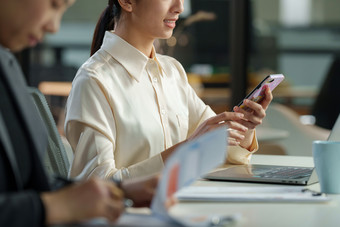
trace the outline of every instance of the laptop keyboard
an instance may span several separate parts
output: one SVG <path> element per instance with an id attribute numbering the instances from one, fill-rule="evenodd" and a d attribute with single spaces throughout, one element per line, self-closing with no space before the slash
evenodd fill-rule
<path id="1" fill-rule="evenodd" d="M 311 168 L 293 167 L 283 167 L 281 168 L 277 168 L 269 170 L 267 169 L 260 170 L 256 170 L 253 174 L 258 177 L 267 178 L 274 178 L 278 179 L 282 178 L 291 179 L 298 179 L 310 176 L 312 172 L 312 170 Z"/>

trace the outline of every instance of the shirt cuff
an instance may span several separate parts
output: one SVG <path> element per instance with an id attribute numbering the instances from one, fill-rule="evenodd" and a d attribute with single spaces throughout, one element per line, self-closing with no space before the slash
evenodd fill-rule
<path id="1" fill-rule="evenodd" d="M 258 143 L 256 135 L 256 131 L 254 131 L 254 135 L 251 146 L 250 145 L 249 150 L 241 147 L 239 146 L 229 146 L 228 148 L 227 155 L 227 159 L 226 164 L 238 164 L 242 165 L 245 164 L 249 164 L 251 159 L 252 154 L 256 152 L 258 149 Z"/>
<path id="2" fill-rule="evenodd" d="M 121 179 L 122 180 L 132 178 L 136 178 L 151 175 L 158 173 L 159 173 L 163 170 L 164 166 L 163 160 L 161 156 L 161 154 L 158 154 L 154 156 L 141 162 L 135 164 L 126 168 L 122 169 L 119 173 Z M 115 173 L 114 178 L 116 178 L 118 174 L 118 173 Z"/>

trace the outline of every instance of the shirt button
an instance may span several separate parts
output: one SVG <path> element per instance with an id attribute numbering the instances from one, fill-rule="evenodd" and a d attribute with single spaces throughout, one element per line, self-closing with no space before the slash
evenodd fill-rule
<path id="1" fill-rule="evenodd" d="M 158 80 L 155 76 L 153 79 L 153 82 L 157 83 L 158 81 Z"/>
<path id="2" fill-rule="evenodd" d="M 161 114 L 164 115 L 165 115 L 166 112 L 165 109 L 161 109 Z"/>

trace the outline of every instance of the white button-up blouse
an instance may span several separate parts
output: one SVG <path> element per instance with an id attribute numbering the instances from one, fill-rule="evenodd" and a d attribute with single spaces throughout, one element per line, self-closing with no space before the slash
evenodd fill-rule
<path id="1" fill-rule="evenodd" d="M 72 84 L 72 89 L 67 102 L 66 109 L 65 134 L 74 152 L 74 158 L 70 171 L 70 177 L 83 179 L 93 176 L 98 176 L 105 179 L 115 178 L 120 179 L 142 176 L 160 172 L 164 165 L 160 152 L 186 139 L 205 120 L 215 115 L 211 108 L 203 103 L 188 83 L 187 76 L 181 64 L 173 58 L 157 54 L 153 51 L 153 58 L 148 57 L 112 32 L 106 32 L 101 49 L 99 50 L 81 66 Z M 254 137 L 252 147 L 249 151 L 240 147 L 232 147 L 229 151 L 229 160 L 235 163 L 248 163 L 251 155 L 257 148 L 257 141 Z"/>

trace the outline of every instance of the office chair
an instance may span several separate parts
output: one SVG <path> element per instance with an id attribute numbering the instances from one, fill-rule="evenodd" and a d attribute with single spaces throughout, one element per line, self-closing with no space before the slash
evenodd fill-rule
<path id="1" fill-rule="evenodd" d="M 70 165 L 70 161 L 62 140 L 53 117 L 45 97 L 37 88 L 32 87 L 28 87 L 28 90 L 32 97 L 40 115 L 45 124 L 48 131 L 48 145 L 47 154 L 44 158 L 44 162 L 45 166 L 50 173 L 54 175 L 58 175 L 60 176 L 67 177 Z"/>

